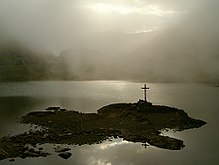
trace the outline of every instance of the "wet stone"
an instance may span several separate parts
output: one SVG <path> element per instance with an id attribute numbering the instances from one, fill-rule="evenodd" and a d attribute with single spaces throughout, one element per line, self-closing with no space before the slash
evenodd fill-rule
<path id="1" fill-rule="evenodd" d="M 66 159 L 70 158 L 72 155 L 70 152 L 62 152 L 58 154 L 61 158 Z"/>

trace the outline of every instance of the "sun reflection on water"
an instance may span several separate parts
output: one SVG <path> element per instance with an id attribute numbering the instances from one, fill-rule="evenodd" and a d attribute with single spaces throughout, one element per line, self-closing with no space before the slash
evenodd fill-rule
<path id="1" fill-rule="evenodd" d="M 113 147 L 118 146 L 129 143 L 131 143 L 125 140 L 119 139 L 118 140 L 120 141 L 113 141 L 115 142 L 110 141 L 106 141 L 105 143 L 100 144 L 100 146 L 99 146 L 101 150 L 105 150 L 105 149 Z"/>

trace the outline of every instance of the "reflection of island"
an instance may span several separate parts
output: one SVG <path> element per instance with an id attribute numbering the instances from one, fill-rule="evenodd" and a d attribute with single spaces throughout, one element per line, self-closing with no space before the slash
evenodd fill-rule
<path id="1" fill-rule="evenodd" d="M 48 128 L 40 131 L 30 132 L 11 137 L 4 137 L 0 139 L 0 160 L 12 157 L 32 157 L 45 156 L 49 154 L 35 149 L 29 149 L 27 145 L 35 146 L 37 143 L 42 144 L 48 143 L 59 144 L 74 144 L 78 145 L 99 143 L 104 140 L 110 137 L 121 137 L 128 141 L 146 143 L 161 148 L 173 150 L 179 150 L 184 146 L 183 141 L 166 136 L 160 136 L 160 130 L 167 128 L 173 129 L 181 131 L 185 129 L 197 128 L 207 123 L 203 121 L 194 119 L 190 117 L 182 110 L 165 106 L 153 105 L 149 102 L 139 100 L 137 103 L 129 104 L 124 103 L 105 106 L 98 110 L 98 113 L 81 113 L 77 111 L 68 111 L 64 109 L 60 109 L 59 107 L 49 107 L 46 111 L 36 112 L 32 112 L 23 117 L 22 118 L 22 123 L 30 123 Z"/>

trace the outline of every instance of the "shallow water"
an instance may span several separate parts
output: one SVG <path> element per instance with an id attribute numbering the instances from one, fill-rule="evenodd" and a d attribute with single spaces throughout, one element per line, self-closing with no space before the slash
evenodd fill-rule
<path id="1" fill-rule="evenodd" d="M 67 160 L 63 160 L 55 154 L 46 158 L 32 158 L 22 159 L 18 158 L 12 163 L 7 160 L 0 161 L 0 164 L 17 164 L 21 165 L 30 164 L 82 164 L 91 165 L 98 164 L 102 165 L 135 164 L 192 164 L 218 164 L 219 160 L 218 156 L 219 152 L 219 134 L 217 126 L 219 125 L 219 109 L 219 88 L 211 86 L 196 84 L 163 84 L 154 83 L 148 84 L 150 88 L 148 92 L 148 100 L 154 104 L 160 104 L 177 107 L 185 110 L 191 116 L 195 118 L 199 118 L 207 122 L 208 124 L 198 129 L 194 129 L 181 132 L 164 132 L 164 134 L 184 140 L 185 148 L 179 151 L 171 151 L 150 146 L 145 149 L 140 143 L 129 143 L 120 139 L 116 139 L 95 145 L 71 146 L 72 157 Z M 134 102 L 143 97 L 143 92 L 141 91 L 142 83 L 129 82 L 123 81 L 71 81 L 57 81 L 53 82 L 30 82 L 8 83 L 0 83 L 0 136 L 11 135 L 28 129 L 28 126 L 22 126 L 16 122 L 23 115 L 31 111 L 44 109 L 50 106 L 60 106 L 64 108 L 82 111 L 83 112 L 96 112 L 96 110 L 107 104 L 122 102 Z M 46 148 L 51 149 L 53 145 L 46 144 Z"/>

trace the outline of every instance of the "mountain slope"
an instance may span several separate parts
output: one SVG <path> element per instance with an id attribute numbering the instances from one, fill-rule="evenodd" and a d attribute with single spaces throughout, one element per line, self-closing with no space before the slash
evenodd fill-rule
<path id="1" fill-rule="evenodd" d="M 0 80 L 3 81 L 17 81 L 38 80 L 43 80 L 58 79 L 62 78 L 63 72 L 62 68 L 62 64 L 56 59 L 56 57 L 51 54 L 45 54 L 33 52 L 28 49 L 18 46 L 8 46 L 10 47 L 5 47 L 0 50 Z"/>

